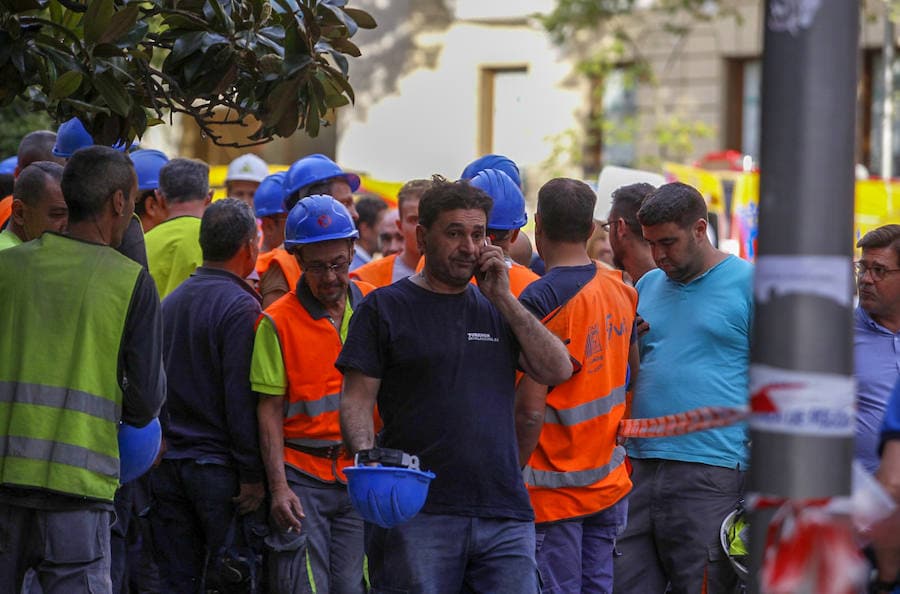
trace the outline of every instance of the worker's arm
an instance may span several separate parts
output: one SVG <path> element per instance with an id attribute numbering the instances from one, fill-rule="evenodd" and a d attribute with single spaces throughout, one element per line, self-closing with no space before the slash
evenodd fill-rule
<path id="1" fill-rule="evenodd" d="M 277 261 L 273 260 L 268 268 L 260 278 L 259 291 L 262 297 L 262 308 L 265 309 L 291 290 L 284 273 Z"/>
<path id="2" fill-rule="evenodd" d="M 347 449 L 353 456 L 358 451 L 374 447 L 374 426 L 373 415 L 377 394 L 380 387 L 381 379 L 370 377 L 355 369 L 345 367 L 343 387 L 340 404 L 340 421 L 342 436 Z"/>
<path id="3" fill-rule="evenodd" d="M 260 448 L 272 499 L 270 514 L 281 529 L 287 531 L 301 529 L 301 519 L 305 517 L 301 503 L 287 483 L 284 465 L 283 411 L 284 397 L 256 394 L 259 398 L 257 413 L 259 422 Z"/>
<path id="4" fill-rule="evenodd" d="M 519 362 L 520 367 L 537 382 L 547 385 L 556 385 L 565 381 L 571 376 L 573 371 L 568 352 L 563 343 L 537 320 L 511 293 L 509 287 L 508 269 L 501 248 L 487 244 L 481 250 L 476 270 L 476 274 L 479 288 L 502 314 L 511 328 L 519 344 L 521 351 Z"/>
<path id="5" fill-rule="evenodd" d="M 625 390 L 631 390 L 636 384 L 636 380 L 638 376 L 640 368 L 640 363 L 639 344 L 636 338 L 629 344 L 628 361 L 630 372 L 629 382 Z"/>
<path id="6" fill-rule="evenodd" d="M 119 363 L 120 384 L 123 388 L 122 421 L 137 427 L 143 427 L 159 414 L 166 395 L 165 374 L 162 361 L 163 343 L 163 329 L 160 302 L 155 284 L 147 271 L 143 268 L 138 276 L 125 324 Z"/>
<path id="7" fill-rule="evenodd" d="M 520 468 L 525 466 L 538 443 L 545 417 L 547 386 L 538 383 L 525 374 L 517 386 L 515 404 L 515 413 L 516 431 Z"/>

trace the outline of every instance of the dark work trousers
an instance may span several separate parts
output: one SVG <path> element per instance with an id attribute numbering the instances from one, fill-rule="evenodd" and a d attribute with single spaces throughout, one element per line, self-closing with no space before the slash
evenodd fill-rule
<path id="1" fill-rule="evenodd" d="M 232 500 L 239 493 L 239 479 L 235 469 L 217 464 L 205 464 L 195 460 L 184 459 L 178 460 L 164 459 L 158 467 L 151 472 L 150 478 L 153 506 L 149 516 L 155 558 L 158 565 L 161 593 L 188 594 L 202 592 L 204 573 L 207 567 L 207 560 L 218 555 L 224 545 L 237 510 Z"/>
<path id="2" fill-rule="evenodd" d="M 663 594 L 669 586 L 671 594 L 732 594 L 738 586 L 738 578 L 731 566 L 719 540 L 720 527 L 725 517 L 738 506 L 743 494 L 744 471 L 698 463 L 656 459 L 631 459 L 633 467 L 632 479 L 634 486 L 629 496 L 627 527 L 616 543 L 614 593 L 619 594 Z"/>
<path id="3" fill-rule="evenodd" d="M 21 591 L 23 578 L 30 567 L 35 571 L 34 580 L 44 594 L 112 594 L 110 575 L 110 525 L 113 514 L 108 511 L 85 510 L 65 511 L 47 511 L 0 503 L 0 584 L 5 592 L 17 593 Z"/>
<path id="4" fill-rule="evenodd" d="M 150 494 L 149 473 L 120 487 L 116 494 L 114 502 L 116 513 L 116 520 L 111 529 L 111 576 L 114 594 L 152 594 L 159 591 L 158 574 L 152 550 L 149 523 L 147 516 L 151 503 Z"/>

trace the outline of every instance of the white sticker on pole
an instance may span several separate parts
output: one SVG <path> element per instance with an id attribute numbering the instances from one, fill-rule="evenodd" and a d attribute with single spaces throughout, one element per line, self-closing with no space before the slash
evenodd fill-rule
<path id="1" fill-rule="evenodd" d="M 851 376 L 822 373 L 793 371 L 755 363 L 750 370 L 751 415 L 750 426 L 755 429 L 789 434 L 845 437 L 854 435 L 855 421 L 854 401 L 855 383 Z"/>
<path id="2" fill-rule="evenodd" d="M 832 300 L 844 307 L 851 307 L 854 288 L 851 258 L 840 256 L 788 255 L 766 255 L 757 257 L 755 271 L 754 289 L 756 300 L 761 303 L 766 303 L 774 296 L 797 294 L 815 296 Z"/>
<path id="3" fill-rule="evenodd" d="M 772 0 L 769 4 L 768 26 L 772 31 L 785 32 L 795 35 L 802 29 L 808 29 L 812 24 L 821 4 L 821 0 Z"/>

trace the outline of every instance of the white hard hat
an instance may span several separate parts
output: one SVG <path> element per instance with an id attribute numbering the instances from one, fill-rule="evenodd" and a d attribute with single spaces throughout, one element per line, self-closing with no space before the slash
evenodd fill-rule
<path id="1" fill-rule="evenodd" d="M 266 162 L 256 155 L 247 153 L 233 160 L 229 165 L 227 170 L 227 174 L 225 179 L 226 183 L 232 181 L 245 181 L 260 182 L 269 174 Z"/>

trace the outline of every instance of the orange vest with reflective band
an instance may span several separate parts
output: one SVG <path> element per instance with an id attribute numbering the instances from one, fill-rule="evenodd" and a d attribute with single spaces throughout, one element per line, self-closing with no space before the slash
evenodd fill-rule
<path id="1" fill-rule="evenodd" d="M 0 199 L 0 228 L 4 227 L 3 226 L 11 216 L 12 208 L 13 197 L 14 196 L 10 195 Z"/>
<path id="2" fill-rule="evenodd" d="M 260 277 L 268 270 L 274 261 L 278 264 L 290 288 L 295 289 L 302 272 L 297 259 L 283 248 L 280 247 L 259 255 L 257 259 L 256 270 Z"/>
<path id="3" fill-rule="evenodd" d="M 390 285 L 393 281 L 393 272 L 394 262 L 398 254 L 393 254 L 386 257 L 371 261 L 350 272 L 351 278 L 370 284 L 377 288 Z"/>
<path id="4" fill-rule="evenodd" d="M 295 288 L 270 305 L 263 314 L 272 321 L 278 336 L 288 383 L 283 424 L 284 446 L 284 461 L 298 470 L 325 482 L 347 482 L 342 469 L 354 463 L 346 453 L 335 460 L 320 457 L 291 448 L 289 443 L 308 448 L 324 448 L 342 445 L 342 439 L 339 422 L 339 406 L 343 375 L 333 366 L 343 346 L 338 331 L 326 315 L 316 317 L 302 304 Z M 348 291 L 351 299 L 351 305 L 355 307 L 364 295 L 375 289 L 371 285 L 351 281 Z"/>
<path id="5" fill-rule="evenodd" d="M 621 272 L 608 270 L 598 265 L 595 277 L 567 302 L 546 316 L 543 322 L 548 329 L 566 342 L 575 370 L 572 378 L 548 391 L 544 423 L 538 444 L 523 472 L 534 510 L 537 523 L 587 516 L 607 508 L 617 502 L 630 491 L 632 485 L 626 468 L 624 448 L 616 445 L 617 428 L 624 414 L 626 369 L 637 304 L 637 292 L 623 282 Z"/>

